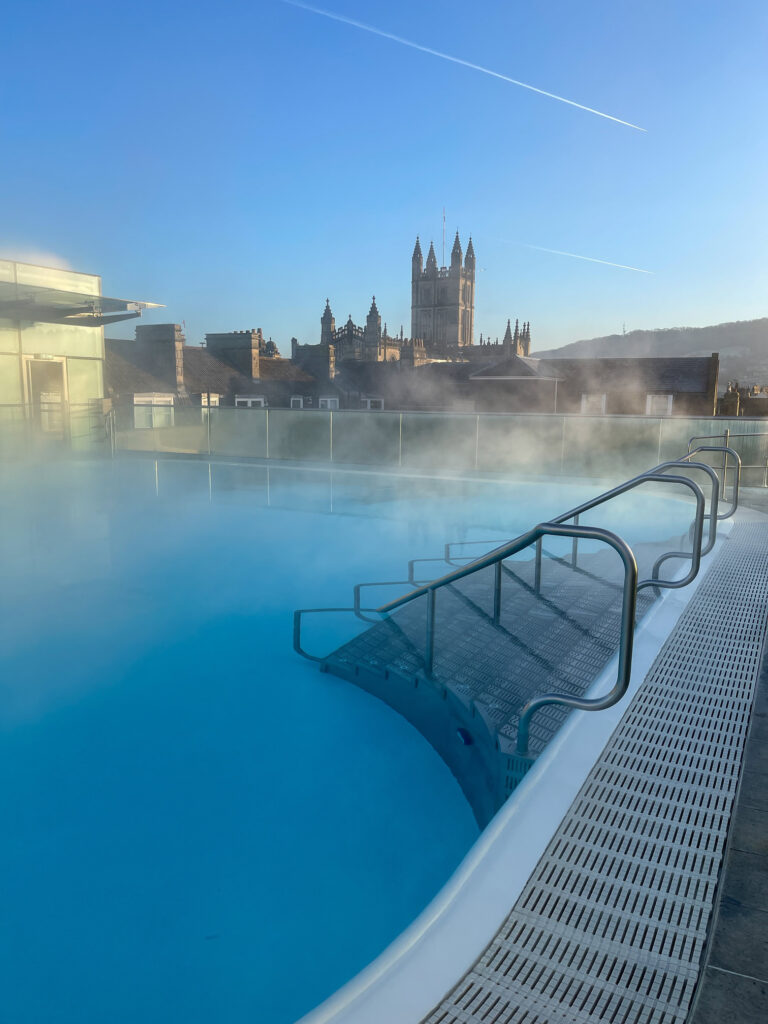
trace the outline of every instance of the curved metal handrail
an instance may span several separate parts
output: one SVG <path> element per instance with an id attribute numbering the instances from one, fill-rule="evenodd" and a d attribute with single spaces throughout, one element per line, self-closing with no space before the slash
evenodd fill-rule
<path id="1" fill-rule="evenodd" d="M 551 520 L 543 523 L 462 566 L 376 609 L 376 614 L 385 615 L 423 596 L 427 597 L 425 675 L 431 679 L 434 661 L 436 595 L 438 590 L 490 566 L 495 566 L 494 608 L 493 619 L 498 624 L 500 615 L 503 561 L 530 546 L 536 544 L 535 592 L 540 593 L 542 538 L 546 536 L 570 537 L 573 541 L 572 565 L 576 566 L 578 539 L 598 540 L 614 548 L 622 560 L 624 571 L 617 679 L 610 692 L 599 698 L 579 698 L 568 694 L 546 693 L 529 701 L 520 711 L 516 749 L 518 755 L 527 756 L 531 718 L 541 707 L 555 703 L 581 710 L 602 710 L 615 704 L 626 692 L 630 680 L 637 593 L 645 587 L 681 588 L 691 582 L 698 574 L 702 555 L 712 550 L 716 539 L 717 521 L 733 513 L 737 507 L 741 464 L 738 454 L 731 449 L 718 446 L 700 446 L 680 460 L 666 462 L 621 484 Z M 579 525 L 580 515 L 647 482 L 685 486 L 692 492 L 696 503 L 691 552 L 666 552 L 654 563 L 651 578 L 638 581 L 637 563 L 630 547 L 617 534 L 602 528 Z M 713 468 L 690 460 L 701 451 L 717 451 L 736 460 L 736 475 L 733 501 L 728 514 L 719 515 L 720 485 Z M 361 607 L 361 590 L 363 586 L 402 585 L 407 581 L 388 581 L 381 583 L 355 585 L 353 609 L 304 609 L 294 614 L 294 648 L 315 662 L 325 660 L 308 654 L 301 647 L 301 616 L 310 611 L 353 611 L 357 617 L 372 622 L 365 613 L 375 609 Z M 704 492 L 692 479 L 666 472 L 677 466 L 702 470 L 713 480 L 710 513 L 706 516 Z M 690 572 L 682 580 L 659 580 L 659 570 L 664 561 L 672 558 L 691 559 Z M 708 545 L 703 548 L 703 526 L 705 517 L 709 520 Z M 409 585 L 413 582 L 415 563 L 414 559 L 409 565 Z M 445 559 L 450 565 L 451 545 L 445 544 Z M 455 542 L 467 544 L 488 542 Z"/>
<path id="2" fill-rule="evenodd" d="M 651 473 L 640 475 L 572 509 L 553 520 L 549 521 L 549 525 L 560 525 L 646 482 L 670 483 L 686 486 L 693 492 L 697 506 L 695 524 L 693 552 L 674 552 L 674 557 L 691 558 L 692 562 L 691 572 L 681 581 L 663 581 L 654 576 L 638 583 L 638 589 L 650 586 L 670 589 L 685 586 L 695 578 L 700 564 L 704 511 L 704 495 L 699 486 L 687 477 Z M 530 534 L 523 534 L 473 561 L 446 574 L 377 609 L 380 614 L 386 614 L 426 594 L 432 594 L 442 587 L 492 565 L 498 565 L 495 583 L 494 617 L 498 619 L 501 582 L 501 562 L 529 545 L 518 543 Z M 538 594 L 540 587 L 542 549 L 539 536 L 536 549 L 535 588 Z M 428 618 L 434 618 L 434 608 L 428 611 Z M 582 535 L 570 534 L 576 541 Z"/>
<path id="3" fill-rule="evenodd" d="M 727 429 L 722 432 L 708 435 L 693 435 L 688 441 L 687 452 L 691 454 L 691 447 L 696 440 L 706 440 L 722 438 L 727 446 L 730 435 L 730 431 Z"/>
<path id="4" fill-rule="evenodd" d="M 325 658 L 310 654 L 304 650 L 301 644 L 301 625 L 302 617 L 307 614 L 324 613 L 351 613 L 354 609 L 337 607 L 331 608 L 323 608 L 299 609 L 294 611 L 293 626 L 293 646 L 295 651 L 309 660 L 321 663 L 325 661 Z"/>
<path id="5" fill-rule="evenodd" d="M 617 550 L 625 566 L 625 574 L 622 598 L 622 614 L 617 677 L 614 687 L 601 698 L 578 698 L 568 694 L 548 693 L 532 699 L 522 708 L 518 722 L 516 753 L 521 756 L 528 756 L 530 725 L 533 715 L 544 706 L 558 704 L 578 710 L 597 711 L 606 709 L 614 705 L 625 695 L 630 682 L 637 594 L 637 566 L 632 551 L 624 541 L 613 535 L 620 545 L 613 544 L 607 537 L 603 538 Z M 579 527 L 576 529 L 587 531 L 589 527 Z"/>
<path id="6" fill-rule="evenodd" d="M 692 552 L 669 552 L 661 561 L 668 557 L 690 558 L 692 562 L 691 570 L 682 580 L 676 581 L 659 580 L 657 573 L 658 562 L 653 566 L 651 578 L 638 581 L 638 590 L 651 586 L 668 589 L 675 589 L 685 586 L 693 580 L 698 572 L 700 564 L 705 504 L 702 490 L 694 481 L 682 476 L 669 475 L 652 471 L 641 474 L 578 506 L 551 521 L 555 523 L 561 523 L 573 518 L 577 523 L 580 515 L 647 482 L 669 483 L 686 486 L 693 492 L 697 507 L 694 522 L 694 534 Z M 542 551 L 539 545 L 536 555 L 536 590 L 539 590 Z M 572 563 L 575 567 L 577 560 L 577 542 L 574 541 Z"/>
<path id="7" fill-rule="evenodd" d="M 605 529 L 548 522 L 537 525 L 531 530 L 486 556 L 475 561 L 472 565 L 456 571 L 380 608 L 379 613 L 385 614 L 423 595 L 427 595 L 427 645 L 425 663 L 427 674 L 431 675 L 434 650 L 435 597 L 437 590 L 459 579 L 492 565 L 500 565 L 503 560 L 540 541 L 543 536 L 560 536 L 601 541 L 616 549 L 624 566 L 624 578 L 619 648 L 619 661 L 616 686 L 601 699 L 583 700 L 567 694 L 547 694 L 528 703 L 522 710 L 518 727 L 517 750 L 521 755 L 527 753 L 530 720 L 534 713 L 544 704 L 559 703 L 586 710 L 600 710 L 611 706 L 623 696 L 629 684 L 634 636 L 634 624 L 637 594 L 637 565 L 631 549 L 619 536 Z"/>
<path id="8" fill-rule="evenodd" d="M 727 462 L 728 456 L 733 457 L 735 464 L 735 479 L 734 479 L 732 500 L 728 511 L 718 515 L 719 520 L 727 519 L 734 514 L 738 507 L 742 461 L 735 449 L 725 446 L 703 445 L 696 448 L 678 461 L 684 464 L 690 464 L 691 459 L 700 452 L 709 451 L 723 454 L 723 477 L 721 491 L 721 497 L 725 500 L 725 493 L 727 470 Z"/>
<path id="9" fill-rule="evenodd" d="M 712 491 L 710 499 L 710 513 L 704 515 L 704 519 L 709 520 L 708 540 L 706 546 L 702 548 L 702 557 L 710 553 L 714 547 L 716 541 L 720 484 L 717 474 L 713 468 L 705 464 L 691 461 L 686 463 L 686 468 L 697 469 L 704 472 L 710 477 L 712 484 Z M 654 474 L 663 472 L 669 468 L 681 466 L 680 460 L 671 460 L 659 464 L 649 472 Z"/>

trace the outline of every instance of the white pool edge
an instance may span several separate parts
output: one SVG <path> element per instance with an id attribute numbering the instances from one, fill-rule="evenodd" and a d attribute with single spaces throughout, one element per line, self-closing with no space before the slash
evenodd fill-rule
<path id="1" fill-rule="evenodd" d="M 618 704 L 600 713 L 574 712 L 514 793 L 481 834 L 454 873 L 428 906 L 375 960 L 301 1020 L 300 1024 L 417 1024 L 428 1015 L 478 959 L 504 921 L 615 728 L 730 531 L 733 523 L 719 523 L 716 548 L 704 559 L 698 577 L 685 589 L 664 591 L 635 632 L 632 672 L 628 693 Z M 616 682 L 617 658 L 612 658 L 590 689 L 589 696 L 605 692 Z M 736 521 L 762 515 L 747 510 L 737 513 Z"/>

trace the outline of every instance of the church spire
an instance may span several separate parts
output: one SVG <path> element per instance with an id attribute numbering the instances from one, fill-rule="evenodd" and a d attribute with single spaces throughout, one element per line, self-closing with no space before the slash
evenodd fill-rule
<path id="1" fill-rule="evenodd" d="M 333 332 L 335 331 L 335 320 L 332 313 L 328 299 L 327 298 L 325 309 L 321 319 L 321 344 L 331 344 Z"/>
<path id="2" fill-rule="evenodd" d="M 427 273 L 436 276 L 437 274 L 437 262 L 434 249 L 434 245 L 431 241 L 426 261 L 426 269 Z"/>
<path id="3" fill-rule="evenodd" d="M 458 230 L 457 230 L 451 253 L 451 262 L 450 266 L 452 272 L 460 271 L 462 264 L 462 250 Z"/>
<path id="4" fill-rule="evenodd" d="M 474 249 L 471 236 L 470 235 L 465 256 L 464 266 L 465 270 L 471 274 L 472 280 L 474 280 L 476 262 Z"/>
<path id="5" fill-rule="evenodd" d="M 511 328 L 511 323 L 510 319 L 508 319 L 505 332 L 503 339 L 503 344 L 506 350 L 511 350 L 513 344 L 513 340 Z"/>
<path id="6" fill-rule="evenodd" d="M 423 257 L 418 235 L 416 241 L 414 248 L 412 258 L 412 282 L 418 281 L 423 271 Z"/>

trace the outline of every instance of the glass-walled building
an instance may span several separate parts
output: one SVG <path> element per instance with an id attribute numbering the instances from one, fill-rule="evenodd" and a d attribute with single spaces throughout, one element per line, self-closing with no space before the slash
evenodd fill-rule
<path id="1" fill-rule="evenodd" d="M 87 444 L 93 433 L 103 432 L 104 402 L 104 324 L 141 316 L 142 310 L 156 304 L 103 297 L 100 276 L 0 259 L 0 415 L 7 441 L 9 433 L 29 432 L 70 440 L 76 448 Z"/>

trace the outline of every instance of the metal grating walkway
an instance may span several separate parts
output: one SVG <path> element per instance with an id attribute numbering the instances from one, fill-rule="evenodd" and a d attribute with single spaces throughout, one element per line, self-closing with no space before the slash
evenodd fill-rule
<path id="1" fill-rule="evenodd" d="M 736 526 L 680 619 L 505 922 L 480 959 L 438 1008 L 425 1019 L 425 1024 L 549 1024 L 553 1022 L 628 1024 L 671 1024 L 686 1020 L 697 981 L 746 737 L 768 611 L 768 523 Z"/>

